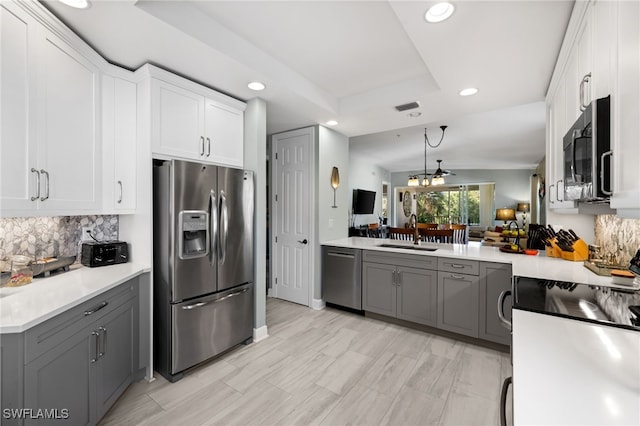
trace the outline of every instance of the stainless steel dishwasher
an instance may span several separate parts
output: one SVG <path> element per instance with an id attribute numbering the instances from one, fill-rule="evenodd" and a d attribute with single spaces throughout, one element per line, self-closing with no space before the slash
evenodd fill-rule
<path id="1" fill-rule="evenodd" d="M 325 302 L 357 310 L 362 310 L 362 295 L 361 262 L 362 257 L 361 250 L 348 248 L 325 246 L 322 247 L 322 296 Z"/>

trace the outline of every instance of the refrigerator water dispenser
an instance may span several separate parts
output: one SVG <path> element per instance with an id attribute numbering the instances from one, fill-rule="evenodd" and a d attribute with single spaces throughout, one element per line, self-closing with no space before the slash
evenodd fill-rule
<path id="1" fill-rule="evenodd" d="M 207 256 L 209 253 L 210 239 L 208 223 L 209 223 L 209 213 L 205 211 L 185 211 L 179 212 L 179 255 L 180 259 L 192 259 Z"/>

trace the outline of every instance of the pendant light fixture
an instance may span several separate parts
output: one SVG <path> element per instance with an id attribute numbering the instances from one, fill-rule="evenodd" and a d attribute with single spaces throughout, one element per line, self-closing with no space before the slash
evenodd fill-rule
<path id="1" fill-rule="evenodd" d="M 429 175 L 431 175 L 427 173 L 427 146 L 435 148 L 439 147 L 443 140 L 445 131 L 448 126 L 444 125 L 440 126 L 442 132 L 441 138 L 437 144 L 432 145 L 428 139 L 427 132 L 427 128 L 425 128 L 424 139 L 424 173 L 422 174 L 413 175 L 409 176 L 407 185 L 411 187 L 415 187 L 420 186 L 426 187 L 430 185 L 429 179 Z M 436 183 L 432 180 L 431 184 L 444 184 L 444 179 L 440 176 L 433 175 L 435 179 L 436 177 L 437 181 L 442 183 Z M 423 176 L 421 181 L 419 176 Z M 438 160 L 439 162 L 442 160 Z"/>

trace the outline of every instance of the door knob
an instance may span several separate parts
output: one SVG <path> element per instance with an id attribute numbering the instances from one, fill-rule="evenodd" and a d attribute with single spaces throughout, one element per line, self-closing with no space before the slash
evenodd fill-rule
<path id="1" fill-rule="evenodd" d="M 309 242 L 307 241 L 309 240 L 305 239 L 301 241 L 298 241 L 298 243 L 305 244 L 305 245 Z"/>

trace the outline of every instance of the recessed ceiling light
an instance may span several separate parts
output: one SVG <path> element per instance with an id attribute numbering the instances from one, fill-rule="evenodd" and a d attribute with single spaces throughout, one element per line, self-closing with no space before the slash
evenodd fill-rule
<path id="1" fill-rule="evenodd" d="M 90 4 L 88 0 L 60 0 L 60 2 L 66 5 L 71 7 L 80 9 L 84 9 L 89 8 Z"/>
<path id="2" fill-rule="evenodd" d="M 423 114 L 422 113 L 418 111 L 416 111 L 409 113 L 408 116 L 414 118 L 419 117 Z"/>
<path id="3" fill-rule="evenodd" d="M 254 82 L 250 82 L 248 85 L 248 88 L 255 91 L 259 91 L 264 90 L 266 86 L 263 83 L 255 81 Z"/>
<path id="4" fill-rule="evenodd" d="M 338 124 L 339 123 L 335 120 L 330 120 L 325 123 L 330 126 L 334 126 Z"/>
<path id="5" fill-rule="evenodd" d="M 440 2 L 430 7 L 425 14 L 425 18 L 428 22 L 432 23 L 436 23 L 441 22 L 449 18 L 453 13 L 455 9 L 452 3 L 446 2 Z"/>
<path id="6" fill-rule="evenodd" d="M 459 94 L 461 96 L 468 96 L 475 95 L 478 91 L 478 89 L 477 88 L 469 87 L 471 88 L 466 88 L 460 91 Z"/>

